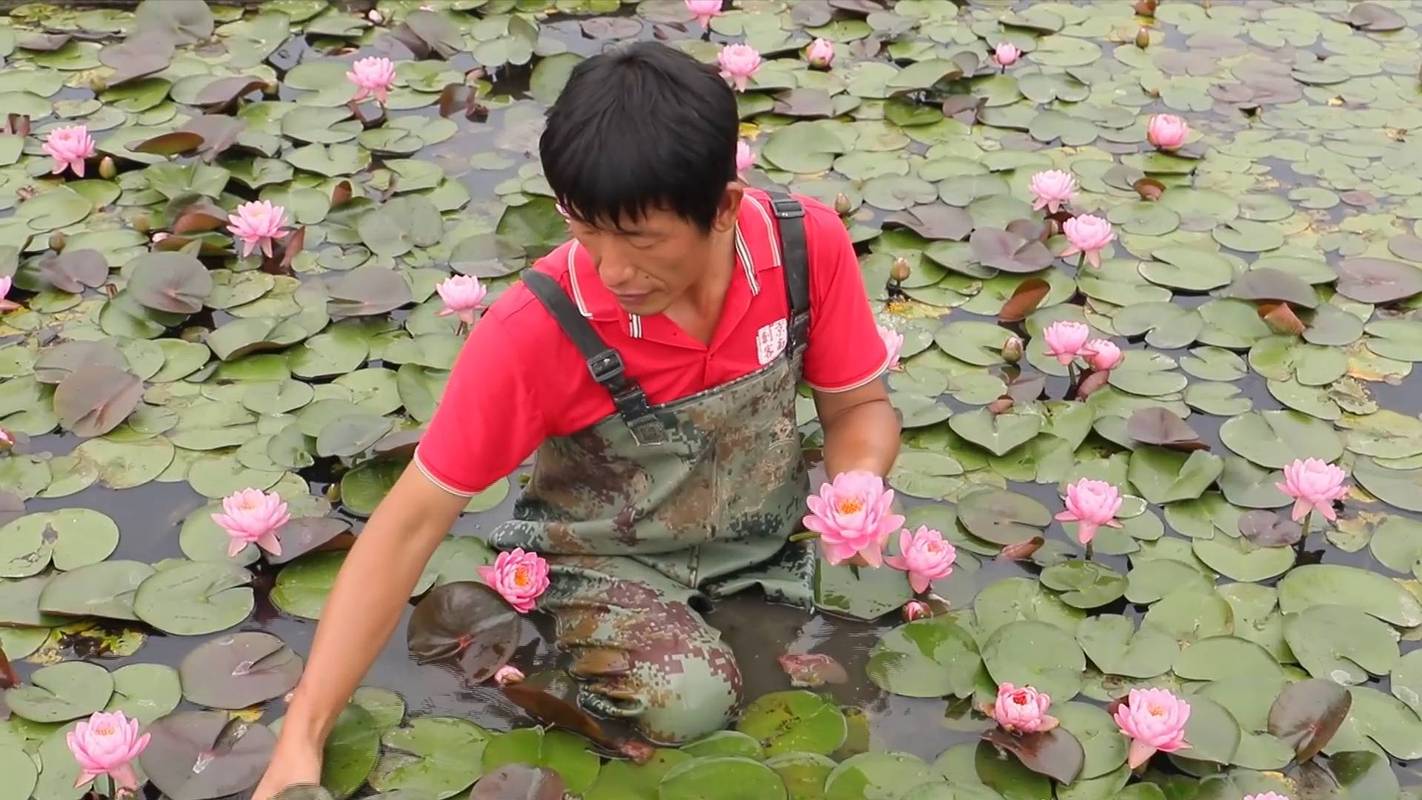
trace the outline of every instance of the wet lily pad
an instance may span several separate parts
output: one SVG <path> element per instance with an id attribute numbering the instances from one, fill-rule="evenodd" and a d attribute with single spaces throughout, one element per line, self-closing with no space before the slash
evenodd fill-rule
<path id="1" fill-rule="evenodd" d="M 51 723 L 64 722 L 86 716 L 107 706 L 114 689 L 114 679 L 102 666 L 76 661 L 62 663 L 42 668 L 30 676 L 26 684 L 6 689 L 3 695 L 4 702 L 13 713 L 34 722 Z"/>
<path id="2" fill-rule="evenodd" d="M 247 790 L 255 786 L 267 764 L 275 744 L 275 738 L 266 726 L 238 719 L 230 719 L 225 713 L 208 711 L 181 711 L 161 719 L 149 726 L 151 741 L 140 757 L 140 764 L 151 781 L 173 800 L 206 800 Z"/>
<path id="3" fill-rule="evenodd" d="M 871 650 L 866 670 L 869 679 L 881 688 L 892 693 L 912 697 L 942 697 L 950 694 L 961 697 L 970 695 L 981 669 L 982 659 L 973 638 L 961 628 L 946 620 L 936 618 L 911 622 L 887 633 Z"/>
<path id="4" fill-rule="evenodd" d="M 179 669 L 185 697 L 192 702 L 214 708 L 239 709 L 283 695 L 294 687 L 301 674 L 302 660 L 277 637 L 261 632 L 245 632 L 213 639 L 195 649 L 185 657 Z"/>
<path id="5" fill-rule="evenodd" d="M 152 574 L 140 584 L 134 595 L 134 611 L 140 619 L 167 633 L 178 635 L 203 635 L 223 630 L 240 622 L 253 610 L 254 598 L 248 585 L 253 577 L 248 571 L 234 565 L 211 562 L 176 562 Z"/>
<path id="6" fill-rule="evenodd" d="M 995 683 L 1010 682 L 1016 685 L 1031 685 L 1060 701 L 1065 701 L 1075 696 L 1081 689 L 1081 674 L 1085 668 L 1085 657 L 1072 635 L 1053 625 L 1036 621 L 1011 622 L 995 630 L 983 645 L 982 652 L 983 663 Z"/>

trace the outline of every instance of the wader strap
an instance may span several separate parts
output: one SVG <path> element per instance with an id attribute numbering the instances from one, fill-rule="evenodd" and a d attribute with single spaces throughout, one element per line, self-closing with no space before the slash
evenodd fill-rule
<path id="1" fill-rule="evenodd" d="M 522 275 L 523 281 L 544 306 L 584 357 L 588 369 L 594 380 L 609 392 L 617 412 L 627 424 L 637 442 L 643 445 L 666 442 L 665 429 L 652 412 L 645 393 L 637 383 L 625 374 L 624 363 L 619 353 L 606 345 L 553 278 L 529 268 Z"/>
<path id="2" fill-rule="evenodd" d="M 788 342 L 787 351 L 795 353 L 807 345 L 810 319 L 809 274 L 808 256 L 803 218 L 804 210 L 800 202 L 783 193 L 770 193 L 772 208 L 778 222 L 777 227 L 790 310 Z"/>

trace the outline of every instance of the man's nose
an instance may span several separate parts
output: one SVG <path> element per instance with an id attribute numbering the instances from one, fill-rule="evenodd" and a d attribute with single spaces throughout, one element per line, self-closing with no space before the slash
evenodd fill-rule
<path id="1" fill-rule="evenodd" d="M 635 269 L 626 261 L 615 256 L 605 255 L 597 265 L 600 280 L 611 289 L 624 285 L 630 281 L 635 274 Z"/>

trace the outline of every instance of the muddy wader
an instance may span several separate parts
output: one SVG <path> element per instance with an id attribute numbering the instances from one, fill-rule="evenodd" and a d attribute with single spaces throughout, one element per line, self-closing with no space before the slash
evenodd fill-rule
<path id="1" fill-rule="evenodd" d="M 580 681 L 579 701 L 594 713 L 632 719 L 643 735 L 657 743 L 676 744 L 725 727 L 741 697 L 741 676 L 732 651 L 689 604 L 760 584 L 773 599 L 807 604 L 814 559 L 809 547 L 785 541 L 799 527 L 809 483 L 796 421 L 796 394 L 809 326 L 808 263 L 801 204 L 789 197 L 773 195 L 789 302 L 782 332 L 785 350 L 752 374 L 665 405 L 650 406 L 641 388 L 624 372 L 621 356 L 602 341 L 556 281 L 530 270 L 523 279 L 585 357 L 593 377 L 612 395 L 616 411 L 598 423 L 568 436 L 548 438 L 538 449 L 531 478 L 516 504 L 513 519 L 494 528 L 489 539 L 498 549 L 531 548 L 551 563 L 552 585 L 537 605 L 555 617 L 557 644 L 572 657 L 571 671 Z"/>

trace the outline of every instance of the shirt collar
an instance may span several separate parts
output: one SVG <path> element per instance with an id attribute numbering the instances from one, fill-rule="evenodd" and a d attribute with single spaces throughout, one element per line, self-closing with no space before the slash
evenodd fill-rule
<path id="1" fill-rule="evenodd" d="M 737 269 L 733 272 L 732 281 L 746 281 L 753 296 L 761 291 L 762 273 L 781 267 L 781 257 L 776 231 L 770 215 L 768 198 L 761 190 L 747 189 L 738 214 L 735 232 L 735 253 Z M 590 256 L 573 240 L 567 250 L 567 267 L 573 299 L 583 316 L 599 321 L 623 320 L 629 336 L 640 339 L 643 324 L 641 316 L 624 312 L 612 294 L 600 281 Z"/>

